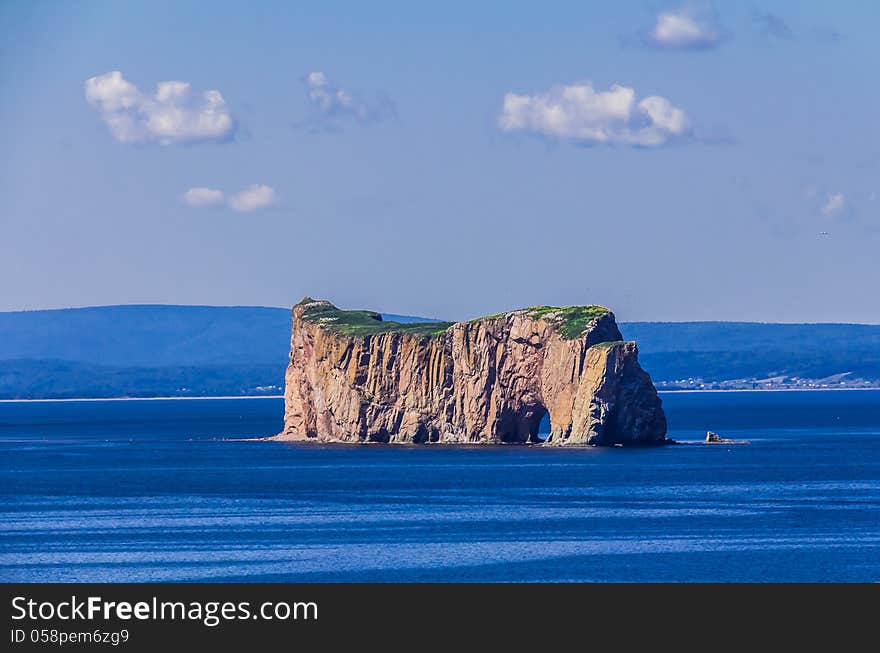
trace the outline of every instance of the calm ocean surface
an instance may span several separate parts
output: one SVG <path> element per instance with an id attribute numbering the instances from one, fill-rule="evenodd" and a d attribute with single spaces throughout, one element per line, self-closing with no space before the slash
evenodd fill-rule
<path id="1" fill-rule="evenodd" d="M 711 428 L 726 437 L 750 439 L 750 446 L 686 445 L 647 450 L 484 447 L 323 446 L 223 440 L 273 434 L 281 429 L 281 399 L 0 403 L 0 581 L 880 581 L 880 391 L 805 392 L 663 394 L 673 439 L 696 442 Z"/>

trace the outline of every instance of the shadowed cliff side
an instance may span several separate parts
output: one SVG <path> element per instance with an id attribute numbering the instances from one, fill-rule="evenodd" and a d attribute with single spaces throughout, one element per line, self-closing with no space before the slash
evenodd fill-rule
<path id="1" fill-rule="evenodd" d="M 367 311 L 341 311 L 328 302 L 306 298 L 294 307 L 290 359 L 285 378 L 285 427 L 278 439 L 306 441 L 426 443 L 537 443 L 540 421 L 548 411 L 552 427 L 547 445 L 608 445 L 661 444 L 665 442 L 666 422 L 661 403 L 649 376 L 639 367 L 635 342 L 623 342 L 612 312 L 602 306 L 533 307 L 458 323 L 401 323 L 382 321 L 380 314 Z"/>

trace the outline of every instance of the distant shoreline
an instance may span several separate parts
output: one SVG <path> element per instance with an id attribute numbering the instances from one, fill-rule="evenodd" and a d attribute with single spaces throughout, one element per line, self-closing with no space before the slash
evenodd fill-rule
<path id="1" fill-rule="evenodd" d="M 694 389 L 668 390 L 657 390 L 658 394 L 708 393 L 762 393 L 785 392 L 794 392 L 855 391 L 880 391 L 879 387 L 867 387 L 863 388 L 776 388 L 754 389 Z"/>
<path id="2" fill-rule="evenodd" d="M 158 397 L 117 397 L 95 398 L 56 398 L 20 399 L 0 399 L 0 403 L 42 403 L 120 401 L 161 401 L 224 400 L 275 399 L 284 399 L 283 395 L 237 395 L 233 396 L 215 396 L 181 397 L 168 396 Z M 857 391 L 880 391 L 880 388 L 873 387 L 869 388 L 821 388 L 757 389 L 697 389 L 675 390 L 658 390 L 658 394 L 724 393 L 765 393 L 788 392 L 817 392 L 832 391 L 836 392 Z"/>

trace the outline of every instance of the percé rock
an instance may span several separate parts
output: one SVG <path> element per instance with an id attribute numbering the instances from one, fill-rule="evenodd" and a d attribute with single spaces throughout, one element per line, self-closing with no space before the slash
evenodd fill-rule
<path id="1" fill-rule="evenodd" d="M 534 307 L 457 323 L 385 323 L 379 314 L 367 311 L 341 311 L 328 302 L 306 298 L 293 308 L 290 360 L 286 375 L 284 431 L 276 437 L 283 440 L 328 442 L 459 443 L 539 443 L 538 428 L 544 414 L 550 412 L 551 429 L 547 445 L 652 445 L 665 443 L 666 421 L 660 400 L 648 374 L 639 367 L 636 343 L 623 341 L 612 312 L 600 306 Z"/>

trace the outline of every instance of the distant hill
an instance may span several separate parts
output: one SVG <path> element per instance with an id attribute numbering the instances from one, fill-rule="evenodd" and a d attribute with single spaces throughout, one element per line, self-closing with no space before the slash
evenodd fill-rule
<path id="1" fill-rule="evenodd" d="M 782 348 L 792 351 L 816 351 L 829 348 L 833 343 L 833 348 L 841 351 L 877 354 L 880 350 L 880 325 L 847 324 L 843 323 L 805 323 L 795 324 L 732 322 L 628 322 L 621 325 L 624 338 L 637 340 L 644 351 L 652 353 L 670 352 L 757 351 Z"/>
<path id="2" fill-rule="evenodd" d="M 151 367 L 108 366 L 72 361 L 26 359 L 0 361 L 0 399 L 108 397 L 222 396 L 277 395 L 283 393 L 283 380 L 285 363 L 247 365 L 243 364 Z"/>
<path id="3" fill-rule="evenodd" d="M 290 310 L 281 308 L 135 305 L 0 313 L 0 398 L 74 397 L 83 396 L 183 396 L 279 394 L 282 390 L 290 337 Z M 735 379 L 761 379 L 782 375 L 819 379 L 849 372 L 849 376 L 880 381 L 880 325 L 826 324 L 774 324 L 713 322 L 654 323 L 638 322 L 620 324 L 624 337 L 639 342 L 641 363 L 662 387 L 681 379 L 695 378 L 713 382 Z M 427 318 L 386 314 L 382 318 L 402 322 L 433 321 Z"/>
<path id="4" fill-rule="evenodd" d="M 281 394 L 289 349 L 291 320 L 289 309 L 269 307 L 226 307 L 155 305 L 125 305 L 36 311 L 0 312 L 0 398 L 47 398 L 141 396 L 188 396 Z M 419 317 L 385 314 L 382 319 L 408 322 L 433 320 Z"/>
<path id="5" fill-rule="evenodd" d="M 129 305 L 0 313 L 0 359 L 49 359 L 84 362 L 110 366 L 178 366 L 232 364 L 277 363 L 279 354 L 286 350 L 290 337 L 290 311 L 281 308 L 148 305 Z"/>
<path id="6" fill-rule="evenodd" d="M 880 325 L 838 324 L 783 324 L 727 322 L 693 322 L 667 323 L 633 322 L 620 325 L 624 337 L 639 342 L 640 361 L 656 381 L 666 382 L 683 379 L 696 378 L 712 382 L 739 379 L 765 379 L 775 377 L 792 377 L 817 380 L 845 374 L 851 379 L 880 380 Z"/>
<path id="7" fill-rule="evenodd" d="M 291 318 L 289 309 L 269 307 L 225 307 L 158 305 L 125 305 L 66 309 L 12 312 L 0 312 L 0 360 L 23 359 L 78 361 L 113 366 L 145 366 L 149 367 L 233 364 L 274 364 L 286 358 L 290 338 Z M 433 320 L 425 318 L 387 314 L 382 319 L 408 322 Z"/>

